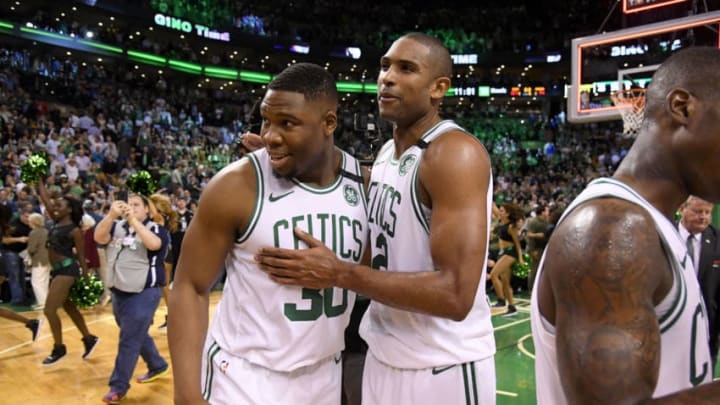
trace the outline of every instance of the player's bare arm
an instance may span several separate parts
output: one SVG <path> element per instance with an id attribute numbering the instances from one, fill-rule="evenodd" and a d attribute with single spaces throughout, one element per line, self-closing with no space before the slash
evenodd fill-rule
<path id="1" fill-rule="evenodd" d="M 209 293 L 212 285 L 220 274 L 226 256 L 232 247 L 238 230 L 242 230 L 247 224 L 252 213 L 256 194 L 255 173 L 251 163 L 245 159 L 226 167 L 214 177 L 203 192 L 195 215 L 186 232 L 169 302 L 168 333 L 170 351 L 172 356 L 176 404 L 189 404 L 202 402 L 200 389 L 201 355 L 208 324 Z"/>
<path id="2" fill-rule="evenodd" d="M 697 403 L 709 395 L 717 395 L 718 388 L 703 387 L 681 401 L 681 393 L 659 400 L 651 400 L 658 379 L 660 356 L 660 332 L 654 308 L 667 294 L 672 284 L 672 274 L 652 219 L 643 209 L 625 201 L 602 199 L 578 207 L 553 234 L 553 241 L 546 254 L 545 275 L 540 286 L 540 309 L 544 317 L 556 326 L 557 354 L 561 381 L 569 403 L 588 404 Z"/>
<path id="3" fill-rule="evenodd" d="M 55 210 L 55 203 L 51 198 L 49 193 L 45 186 L 45 179 L 40 179 L 37 185 L 38 195 L 42 203 L 46 208 L 47 211 Z"/>
<path id="4" fill-rule="evenodd" d="M 419 176 L 423 202 L 432 208 L 430 224 L 430 246 L 435 268 L 409 273 L 377 271 L 365 266 L 348 264 L 337 259 L 333 253 L 318 241 L 301 231 L 296 232 L 312 248 L 297 251 L 263 247 L 257 256 L 260 267 L 280 283 L 317 288 L 333 285 L 353 290 L 372 299 L 397 308 L 458 320 L 464 319 L 473 304 L 483 266 L 487 244 L 487 195 L 490 178 L 489 158 L 484 148 L 468 135 L 460 132 L 451 132 L 440 137 L 429 146 L 422 160 Z"/>

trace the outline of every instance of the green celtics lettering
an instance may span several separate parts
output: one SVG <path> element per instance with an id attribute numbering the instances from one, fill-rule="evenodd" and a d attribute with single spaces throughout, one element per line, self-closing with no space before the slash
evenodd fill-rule
<path id="1" fill-rule="evenodd" d="M 342 215 L 323 213 L 297 215 L 287 219 L 280 219 L 273 225 L 274 241 L 274 247 L 281 247 L 280 241 L 285 237 L 292 237 L 294 249 L 300 249 L 299 240 L 293 233 L 294 227 L 299 227 L 319 239 L 334 252 L 344 259 L 359 261 L 363 250 L 364 236 L 363 224 L 358 220 Z M 348 235 L 352 235 L 352 240 L 347 240 Z"/>

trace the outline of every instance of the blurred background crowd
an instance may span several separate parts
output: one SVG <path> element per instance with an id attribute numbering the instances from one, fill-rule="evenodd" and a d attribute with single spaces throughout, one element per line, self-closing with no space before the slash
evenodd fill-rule
<path id="1" fill-rule="evenodd" d="M 265 86 L 258 81 L 226 79 L 168 68 L 172 59 L 187 62 L 188 70 L 199 64 L 237 70 L 273 74 L 295 61 L 311 61 L 325 66 L 338 80 L 373 85 L 380 52 L 403 33 L 419 30 L 440 38 L 454 54 L 475 54 L 476 64 L 456 66 L 455 86 L 540 86 L 544 93 L 525 98 L 508 94 L 489 97 L 447 97 L 441 111 L 477 136 L 490 152 L 493 164 L 495 199 L 498 206 L 511 202 L 521 207 L 527 218 L 535 218 L 538 208 L 564 206 L 593 178 L 613 172 L 633 141 L 622 136 L 622 122 L 571 124 L 565 120 L 565 87 L 569 82 L 569 50 L 571 38 L 640 23 L 693 13 L 698 3 L 663 9 L 651 16 L 624 16 L 616 11 L 617 1 L 469 2 L 448 1 L 440 5 L 425 1 L 369 2 L 309 1 L 305 0 L 250 2 L 224 0 L 78 1 L 53 3 L 29 0 L 11 1 L 0 4 L 0 203 L 10 208 L 17 233 L 30 232 L 24 213 L 42 212 L 33 188 L 20 181 L 20 165 L 30 154 L 46 150 L 52 162 L 47 188 L 75 194 L 84 204 L 85 212 L 99 220 L 124 187 L 126 177 L 137 170 L 148 170 L 175 207 L 182 205 L 192 211 L 209 179 L 222 167 L 247 153 L 240 142 L 243 132 L 258 132 L 261 124 L 256 108 Z M 376 119 L 375 95 L 368 92 L 342 92 L 336 144 L 369 164 L 378 148 L 392 134 L 389 125 Z M 63 37 L 105 44 L 107 52 L 93 48 L 65 45 Z M 160 65 L 129 58 L 130 50 L 166 58 Z M 231 36 L 229 42 L 202 36 L 197 23 Z M 528 63 L 551 53 L 560 55 L 564 64 Z M 167 23 L 171 18 L 189 22 L 190 30 L 179 29 L 181 23 Z M 3 287 L 0 298 L 7 302 L 10 289 Z M 26 246 L 16 244 L 2 248 L 22 251 Z"/>

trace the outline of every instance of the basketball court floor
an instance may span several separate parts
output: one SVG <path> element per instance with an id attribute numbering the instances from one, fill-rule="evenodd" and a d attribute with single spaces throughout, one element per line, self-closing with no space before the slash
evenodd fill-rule
<path id="1" fill-rule="evenodd" d="M 3 388 L 0 403 L 11 404 L 43 404 L 51 402 L 58 405 L 92 404 L 100 403 L 100 399 L 108 390 L 107 381 L 113 367 L 116 351 L 118 330 L 114 322 L 110 305 L 83 311 L 91 332 L 99 336 L 101 341 L 96 350 L 87 361 L 81 360 L 82 349 L 80 334 L 61 310 L 64 333 L 64 340 L 68 350 L 66 357 L 53 366 L 41 366 L 42 359 L 49 354 L 52 347 L 52 339 L 47 322 L 43 323 L 38 341 L 34 343 L 30 341 L 30 333 L 22 324 L 0 318 L 0 382 Z M 497 309 L 493 320 L 498 351 L 496 355 L 498 404 L 535 404 L 533 352 L 529 318 L 529 300 L 521 298 L 517 300 L 519 312 L 515 316 L 506 318 L 499 316 L 503 309 Z M 168 376 L 147 385 L 133 383 L 124 404 L 172 404 L 173 377 Z M 166 333 L 157 329 L 167 311 L 162 304 L 157 312 L 151 333 L 161 353 L 169 359 L 169 353 Z M 213 309 L 220 297 L 220 292 L 212 292 L 211 303 Z M 28 317 L 43 317 L 36 310 L 22 313 Z M 145 373 L 144 364 L 140 360 L 135 375 Z"/>
<path id="2" fill-rule="evenodd" d="M 30 342 L 30 333 L 22 324 L 0 318 L 0 384 L 3 388 L 0 397 L 0 404 L 40 405 L 50 403 L 58 405 L 99 404 L 101 398 L 108 390 L 107 381 L 113 368 L 117 345 L 118 330 L 112 315 L 111 305 L 83 311 L 89 329 L 102 340 L 89 359 L 85 361 L 81 360 L 82 348 L 80 334 L 64 313 L 60 311 L 63 324 L 64 340 L 68 350 L 66 357 L 51 367 L 40 364 L 52 349 L 52 339 L 48 325 L 44 321 L 37 342 Z M 517 300 L 518 313 L 511 317 L 501 317 L 502 309 L 495 309 L 492 320 L 494 325 L 497 350 L 495 358 L 497 374 L 497 405 L 525 405 L 535 404 L 534 348 L 531 335 L 528 298 L 520 296 Z M 148 384 L 131 383 L 132 387 L 122 404 L 172 404 L 173 380 L 169 375 Z M 170 360 L 166 333 L 157 329 L 167 312 L 162 303 L 155 316 L 155 323 L 151 328 L 151 333 L 162 355 Z M 220 300 L 220 292 L 213 292 L 211 296 L 211 308 Z M 135 376 L 146 372 L 143 362 L 139 361 Z M 43 317 L 36 310 L 22 313 L 28 317 Z M 720 373 L 719 366 L 716 375 Z"/>

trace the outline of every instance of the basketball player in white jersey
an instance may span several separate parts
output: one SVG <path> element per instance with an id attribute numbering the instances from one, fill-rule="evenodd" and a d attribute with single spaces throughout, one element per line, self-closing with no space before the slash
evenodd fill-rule
<path id="1" fill-rule="evenodd" d="M 568 208 L 553 234 L 541 263 L 532 298 L 531 318 L 536 357 L 537 402 L 542 405 L 587 404 L 720 404 L 720 382 L 710 383 L 713 375 L 708 347 L 707 317 L 692 263 L 688 258 L 685 245 L 672 221 L 677 208 L 692 194 L 716 203 L 720 201 L 720 50 L 712 48 L 689 48 L 676 53 L 666 60 L 656 72 L 648 89 L 644 122 L 636 140 L 612 178 L 595 179 Z"/>
<path id="2" fill-rule="evenodd" d="M 451 121 L 439 118 L 439 104 L 450 87 L 451 59 L 447 50 L 437 39 L 413 32 L 397 40 L 382 58 L 378 84 L 378 99 L 381 116 L 394 124 L 393 138 L 380 151 L 373 166 L 369 191 L 369 216 L 373 267 L 341 262 L 319 242 L 299 232 L 311 249 L 294 251 L 271 248 L 263 248 L 257 257 L 263 268 L 279 283 L 319 288 L 334 286 L 350 289 L 373 299 L 359 329 L 369 347 L 363 378 L 363 404 L 495 404 L 494 340 L 489 307 L 484 292 L 492 189 L 490 158 L 478 140 Z"/>
<path id="3" fill-rule="evenodd" d="M 277 284 L 257 268 L 253 256 L 259 247 L 268 245 L 293 249 L 303 247 L 303 243 L 292 233 L 296 227 L 316 236 L 330 249 L 338 260 L 358 264 L 366 250 L 368 228 L 366 198 L 360 165 L 354 158 L 334 146 L 333 135 L 337 122 L 337 91 L 332 75 L 320 66 L 302 63 L 287 68 L 270 82 L 261 106 L 263 122 L 261 131 L 266 147 L 228 166 L 214 177 L 202 194 L 198 210 L 186 234 L 170 301 L 168 330 L 175 382 L 175 403 L 340 405 L 341 379 L 340 353 L 344 344 L 344 334 L 355 299 L 355 293 L 339 288 L 308 289 Z M 211 287 L 225 265 L 227 280 L 208 333 L 208 300 Z"/>

